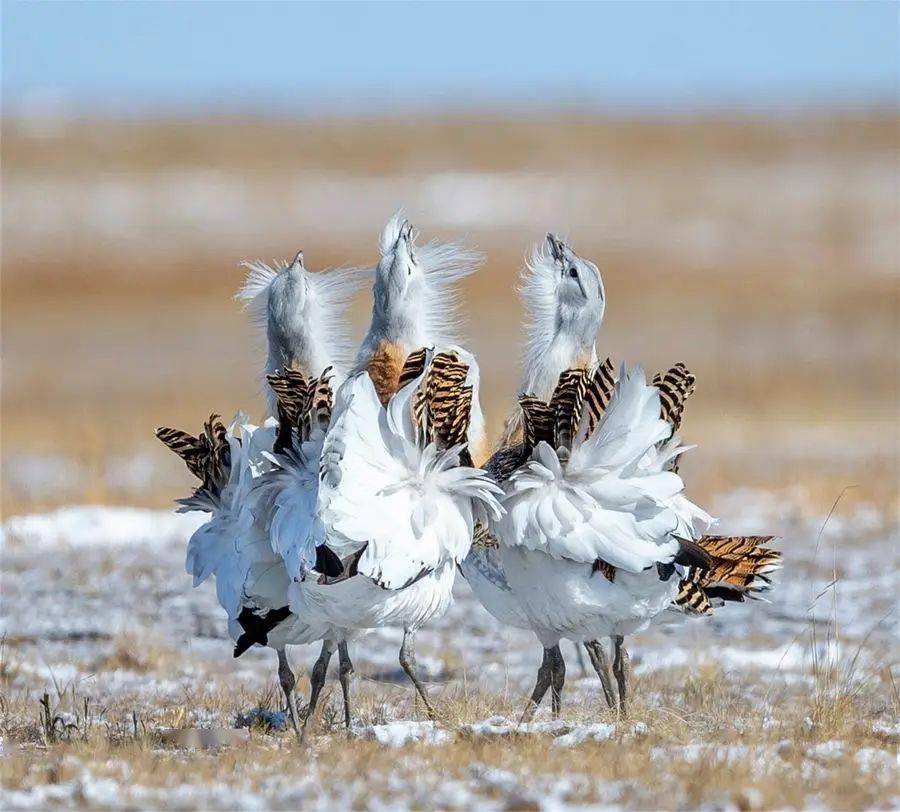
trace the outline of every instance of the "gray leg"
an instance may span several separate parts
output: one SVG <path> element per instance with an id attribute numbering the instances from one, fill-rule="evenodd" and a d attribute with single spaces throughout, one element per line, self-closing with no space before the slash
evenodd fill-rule
<path id="1" fill-rule="evenodd" d="M 330 640 L 324 640 L 319 657 L 314 665 L 311 677 L 311 690 L 309 704 L 302 732 L 302 742 L 306 741 L 309 733 L 310 723 L 313 722 L 319 697 L 326 680 L 327 670 L 330 660 L 337 646 L 335 642 Z"/>
<path id="2" fill-rule="evenodd" d="M 537 710 L 551 683 L 553 666 L 551 649 L 544 648 L 542 662 L 538 670 L 535 686 L 531 697 L 520 719 L 520 723 L 526 723 L 532 720 Z"/>
<path id="3" fill-rule="evenodd" d="M 344 705 L 345 727 L 349 731 L 351 724 L 351 717 L 350 694 L 351 682 L 354 671 L 353 665 L 349 655 L 348 647 L 346 642 L 341 642 L 338 646 L 339 660 L 340 668 L 339 672 L 340 680 L 343 696 Z"/>
<path id="4" fill-rule="evenodd" d="M 295 683 L 295 678 L 289 663 L 284 649 L 277 650 L 278 662 L 278 673 L 280 684 L 285 696 L 288 711 L 291 724 L 299 741 L 301 735 L 298 723 L 298 716 L 296 704 L 296 697 L 294 693 Z"/>
<path id="5" fill-rule="evenodd" d="M 561 695 L 565 680 L 566 668 L 564 659 L 558 644 L 551 651 L 551 695 L 553 716 L 555 719 L 559 718 L 561 707 Z"/>
<path id="6" fill-rule="evenodd" d="M 619 711 L 624 716 L 626 715 L 627 683 L 628 662 L 629 656 L 624 647 L 624 636 L 618 635 L 613 638 L 614 642 L 614 649 L 613 672 L 617 682 L 619 698 Z"/>
<path id="7" fill-rule="evenodd" d="M 588 672 L 583 653 L 578 643 L 574 643 L 574 648 L 580 671 L 581 678 L 584 678 L 588 676 Z"/>
<path id="8" fill-rule="evenodd" d="M 584 647 L 588 653 L 592 665 L 597 674 L 600 679 L 605 699 L 609 708 L 615 707 L 616 701 L 612 688 L 610 673 L 610 667 L 607 655 L 600 641 L 596 640 L 592 640 L 584 643 Z"/>
<path id="9" fill-rule="evenodd" d="M 414 646 L 414 636 L 415 632 L 405 630 L 402 644 L 399 655 L 399 661 L 401 666 L 413 684 L 423 701 L 430 719 L 434 720 L 436 715 L 429 699 L 425 688 L 415 671 L 416 665 Z"/>

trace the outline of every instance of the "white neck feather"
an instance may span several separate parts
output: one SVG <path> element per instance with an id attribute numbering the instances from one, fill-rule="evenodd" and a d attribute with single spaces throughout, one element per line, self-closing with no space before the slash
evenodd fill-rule
<path id="1" fill-rule="evenodd" d="M 312 273 L 303 269 L 291 269 L 284 263 L 278 263 L 275 268 L 258 262 L 245 264 L 249 271 L 246 282 L 235 298 L 243 299 L 251 320 L 267 336 L 267 354 L 264 373 L 272 373 L 289 366 L 308 375 L 319 375 L 327 367 L 332 367 L 334 385 L 340 385 L 349 370 L 353 354 L 346 314 L 351 297 L 369 278 L 371 271 L 356 269 L 342 269 Z M 273 396 L 269 387 L 265 385 L 270 407 L 274 408 Z"/>
<path id="2" fill-rule="evenodd" d="M 374 353 L 383 342 L 397 345 L 405 354 L 422 347 L 444 347 L 457 343 L 457 333 L 460 323 L 458 294 L 454 287 L 460 280 L 478 270 L 484 256 L 458 243 L 441 244 L 432 242 L 416 250 L 416 258 L 423 274 L 422 287 L 415 295 L 399 296 L 376 278 L 374 289 L 374 302 L 370 326 L 356 359 L 356 370 L 364 369 Z"/>

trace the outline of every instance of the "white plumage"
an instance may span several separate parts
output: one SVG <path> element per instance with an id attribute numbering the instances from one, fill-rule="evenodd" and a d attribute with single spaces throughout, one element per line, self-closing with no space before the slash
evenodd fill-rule
<path id="1" fill-rule="evenodd" d="M 340 390 L 323 452 L 318 506 L 329 547 L 342 557 L 355 556 L 355 573 L 335 582 L 309 577 L 291 587 L 291 606 L 296 612 L 322 618 L 332 623 L 353 628 L 401 626 L 405 633 L 401 662 L 427 703 L 427 698 L 403 651 L 411 653 L 413 633 L 424 623 L 447 610 L 451 600 L 455 569 L 468 553 L 476 520 L 498 519 L 501 513 L 496 499 L 501 490 L 481 470 L 459 465 L 461 447 L 441 448 L 426 439 L 412 417 L 412 397 L 424 380 L 425 372 L 396 393 L 384 408 L 367 373 L 363 372 L 350 378 Z"/>
<path id="2" fill-rule="evenodd" d="M 502 560 L 515 593 L 544 645 L 554 645 L 562 636 L 583 641 L 619 633 L 619 624 L 626 621 L 632 631 L 665 609 L 675 595 L 677 579 L 661 580 L 655 564 L 671 564 L 679 551 L 678 530 L 694 538 L 702 528 L 693 526 L 703 513 L 680 494 L 684 486 L 679 475 L 646 466 L 648 454 L 655 460 L 654 446 L 671 434 L 671 426 L 660 418 L 659 394 L 655 387 L 648 385 L 639 366 L 621 376 L 607 411 L 593 435 L 576 443 L 567 463 L 546 443 L 539 443 L 529 459 L 506 483 L 502 502 L 508 513 L 491 527 L 503 548 Z M 591 570 L 598 558 L 617 569 L 614 582 Z"/>

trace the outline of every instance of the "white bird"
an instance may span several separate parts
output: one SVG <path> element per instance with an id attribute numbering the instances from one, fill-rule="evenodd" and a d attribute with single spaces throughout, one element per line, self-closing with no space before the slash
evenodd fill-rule
<path id="1" fill-rule="evenodd" d="M 277 262 L 273 267 L 258 260 L 243 263 L 248 272 L 244 283 L 234 297 L 242 301 L 252 323 L 265 333 L 267 353 L 264 374 L 275 374 L 287 369 L 299 370 L 308 376 L 317 376 L 327 368 L 331 368 L 334 387 L 340 386 L 353 362 L 354 350 L 346 320 L 346 313 L 351 297 L 371 278 L 371 270 L 356 268 L 337 269 L 313 273 L 305 269 L 302 250 L 291 263 Z M 273 390 L 267 386 L 266 393 L 271 415 L 276 414 L 277 405 Z"/>
<path id="2" fill-rule="evenodd" d="M 600 271 L 595 264 L 579 256 L 555 234 L 548 234 L 545 243 L 536 245 L 522 275 L 520 291 L 526 311 L 527 334 L 520 393 L 531 393 L 544 400 L 549 400 L 562 373 L 567 369 L 590 368 L 597 363 L 596 338 L 605 313 L 606 295 Z M 482 526 L 461 570 L 476 596 L 489 613 L 503 624 L 530 630 L 531 625 L 506 578 L 496 540 Z M 506 425 L 497 450 L 485 467 L 498 482 L 504 480 L 514 467 L 523 461 L 522 411 L 517 403 Z M 607 701 L 613 703 L 606 653 L 597 641 L 587 641 L 585 645 L 593 666 L 600 677 Z M 544 656 L 557 671 L 566 667 L 558 646 Z"/>
<path id="3" fill-rule="evenodd" d="M 778 566 L 779 554 L 761 545 L 772 538 L 700 536 L 700 532 L 712 519 L 677 492 L 666 503 L 666 512 L 646 496 L 639 508 L 658 512 L 658 521 L 676 521 L 674 535 L 650 538 L 663 549 L 649 548 L 659 565 L 658 578 L 619 569 L 597 549 L 574 546 L 582 528 L 578 518 L 599 523 L 592 538 L 595 546 L 605 541 L 616 561 L 642 538 L 632 526 L 623 534 L 620 522 L 639 519 L 638 504 L 617 505 L 602 485 L 622 487 L 621 481 L 601 480 L 603 467 L 582 470 L 589 438 L 596 438 L 616 380 L 609 360 L 597 365 L 593 339 L 602 318 L 605 297 L 597 266 L 576 256 L 566 244 L 548 235 L 549 253 L 537 249 L 525 278 L 524 294 L 531 318 L 523 391 L 534 393 L 519 402 L 530 414 L 530 431 L 520 409 L 510 419 L 502 446 L 485 467 L 505 486 L 508 514 L 494 529 L 501 543 L 498 548 L 488 532 L 480 535 L 488 543 L 474 546 L 462 569 L 480 600 L 500 621 L 535 631 L 545 648 L 533 698 L 523 718 L 529 718 L 550 686 L 554 713 L 558 713 L 566 669 L 558 644 L 561 637 L 584 643 L 610 706 L 614 702 L 606 656 L 598 637 L 612 636 L 615 646 L 614 664 L 620 708 L 625 710 L 627 657 L 622 638 L 672 606 L 691 614 L 708 614 L 714 602 L 754 597 L 769 586 L 768 574 Z M 693 390 L 694 378 L 680 363 L 642 389 L 644 399 L 656 397 L 655 424 L 645 412 L 635 412 L 637 400 L 621 402 L 607 422 L 601 454 L 611 455 L 617 442 L 619 455 L 644 448 L 631 496 L 668 478 L 670 488 L 678 483 L 676 460 L 684 448 L 673 434 L 680 424 L 684 403 Z M 686 566 L 675 566 L 666 559 L 677 554 Z M 605 466 L 617 462 L 612 456 L 600 457 Z M 634 396 L 638 372 L 628 391 Z M 627 591 L 631 579 L 640 586 Z M 654 428 L 662 437 L 645 433 Z M 702 549 L 690 546 L 695 538 Z"/>
<path id="4" fill-rule="evenodd" d="M 467 448 L 477 368 L 473 359 L 459 352 L 423 352 L 412 354 L 400 379 L 403 387 L 383 406 L 372 378 L 365 370 L 350 378 L 339 392 L 322 457 L 319 508 L 328 547 L 344 560 L 344 572 L 337 578 L 309 576 L 291 587 L 291 609 L 351 630 L 390 626 L 404 629 L 399 660 L 433 718 L 435 712 L 415 668 L 414 637 L 417 629 L 449 608 L 456 568 L 468 553 L 476 521 L 500 518 L 496 497 L 501 491 L 484 472 L 471 466 Z"/>
<path id="5" fill-rule="evenodd" d="M 423 345 L 452 345 L 457 318 L 454 283 L 477 269 L 482 257 L 458 244 L 432 243 L 417 249 L 409 222 L 399 213 L 388 221 L 380 237 L 381 256 L 375 272 L 372 322 L 356 360 L 357 371 L 366 370 L 374 382 L 382 403 L 399 388 L 401 371 L 409 353 Z M 319 460 L 322 438 L 317 434 L 299 447 L 300 427 L 293 434 L 295 448 L 284 448 L 282 443 L 272 458 L 277 467 L 259 480 L 254 490 L 257 514 L 266 516 L 273 549 L 284 559 L 290 581 L 299 582 L 312 573 L 335 578 L 341 571 L 341 562 L 322 545 L 322 525 L 316 506 Z M 338 650 L 340 681 L 344 697 L 345 725 L 350 727 L 350 693 L 353 668 L 346 641 L 358 632 L 350 629 L 337 630 L 327 623 L 330 630 L 312 672 L 310 702 L 304 726 L 304 734 L 308 731 L 333 653 Z M 484 446 L 484 419 L 477 399 L 478 382 L 475 375 L 470 438 L 479 446 Z M 320 343 L 324 335 L 329 348 L 346 346 L 339 336 L 315 329 L 298 344 Z M 337 362 L 339 370 L 348 368 L 340 360 L 319 355 L 320 362 Z M 291 389 L 290 381 L 282 380 L 279 385 L 288 397 Z"/>
<path id="6" fill-rule="evenodd" d="M 253 321 L 266 330 L 268 347 L 266 367 L 272 381 L 282 381 L 288 376 L 316 382 L 319 391 L 325 389 L 326 401 L 313 399 L 294 415 L 295 422 L 307 422 L 308 430 L 272 420 L 257 428 L 241 416 L 227 429 L 212 418 L 200 438 L 162 427 L 156 435 L 179 455 L 203 482 L 192 497 L 181 501 L 181 509 L 210 511 L 210 519 L 189 540 L 186 567 L 197 586 L 213 574 L 220 603 L 227 613 L 229 633 L 235 641 L 235 658 L 256 643 L 277 651 L 279 679 L 295 730 L 299 732 L 294 694 L 295 680 L 284 649 L 289 644 L 304 644 L 339 635 L 326 624 L 312 624 L 289 612 L 287 591 L 300 558 L 291 555 L 298 542 L 288 542 L 271 519 L 285 479 L 300 486 L 300 494 L 311 483 L 312 497 L 305 493 L 308 511 L 314 510 L 319 454 L 330 414 L 330 376 L 345 374 L 351 360 L 344 313 L 353 294 L 366 280 L 365 272 L 352 269 L 311 273 L 304 266 L 301 252 L 294 261 L 275 270 L 259 262 L 248 265 L 250 272 L 237 298 L 245 299 Z M 274 390 L 270 389 L 270 409 L 278 409 Z M 317 380 L 325 368 L 329 373 Z M 288 457 L 292 465 L 281 464 Z"/>

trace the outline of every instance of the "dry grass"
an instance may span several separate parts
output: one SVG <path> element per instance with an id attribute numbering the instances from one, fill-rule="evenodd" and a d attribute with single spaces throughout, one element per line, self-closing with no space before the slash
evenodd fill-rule
<path id="1" fill-rule="evenodd" d="M 741 485 L 770 495 L 766 529 L 784 535 L 786 552 L 801 548 L 791 522 L 806 511 L 822 519 L 844 486 L 880 516 L 880 552 L 863 559 L 862 524 L 845 524 L 834 575 L 855 581 L 852 618 L 874 627 L 891 592 L 860 581 L 889 573 L 897 513 L 900 295 L 897 282 L 897 117 L 875 114 L 856 118 L 760 120 L 611 120 L 574 116 L 531 120 L 75 122 L 50 132 L 3 120 L 2 511 L 7 515 L 80 502 L 165 506 L 189 486 L 187 474 L 151 437 L 159 423 L 195 427 L 209 412 L 260 411 L 258 344 L 230 296 L 240 283 L 239 258 L 289 255 L 301 244 L 314 267 L 372 262 L 377 227 L 403 201 L 427 236 L 466 237 L 488 253 L 488 266 L 464 286 L 469 339 L 481 362 L 489 429 L 498 431 L 515 390 L 521 316 L 513 288 L 525 249 L 548 228 L 567 229 L 576 247 L 602 266 L 609 300 L 599 351 L 655 369 L 682 359 L 698 374 L 699 387 L 685 420 L 684 438 L 701 446 L 682 466 L 692 494 L 701 503 Z M 7 804 L 196 808 L 412 806 L 532 808 L 566 802 L 645 808 L 888 808 L 900 804 L 895 746 L 872 725 L 898 723 L 895 635 L 835 634 L 837 615 L 822 597 L 814 641 L 797 585 L 743 625 L 711 627 L 707 654 L 732 646 L 782 647 L 791 640 L 817 655 L 802 668 L 759 668 L 722 665 L 648 667 L 636 676 L 633 712 L 609 741 L 558 749 L 548 736 L 485 737 L 458 731 L 495 713 L 515 717 L 530 678 L 533 641 L 505 638 L 468 602 L 422 647 L 448 675 L 439 693 L 448 743 L 392 749 L 340 732 L 339 692 L 332 688 L 310 752 L 300 752 L 289 734 L 252 730 L 250 743 L 216 752 L 178 750 L 161 744 L 161 729 L 226 726 L 248 708 L 279 706 L 269 651 L 231 661 L 213 595 L 191 590 L 179 571 L 183 550 L 127 549 L 102 554 L 56 547 L 41 560 L 4 548 L 4 615 L 13 619 L 0 659 L 1 769 Z M 355 715 L 361 726 L 418 717 L 409 689 L 385 671 L 382 640 L 360 664 Z M 566 719 L 617 722 L 597 700 L 597 685 L 570 662 Z M 833 576 L 814 556 L 795 556 L 790 576 L 815 595 Z M 494 647 L 472 663 L 456 645 L 461 623 L 472 623 L 471 640 Z M 682 647 L 684 638 L 656 637 L 636 644 L 649 658 Z M 361 296 L 352 315 L 358 335 L 369 303 Z M 45 690 L 50 717 L 40 723 Z"/>
<path id="2" fill-rule="evenodd" d="M 636 681 L 637 700 L 626 723 L 598 704 L 596 696 L 567 708 L 566 719 L 613 722 L 617 731 L 609 741 L 582 744 L 576 751 L 551 746 L 550 736 L 517 735 L 495 738 L 467 733 L 465 726 L 495 712 L 514 717 L 519 697 L 474 694 L 459 687 L 444 690 L 440 702 L 443 729 L 460 731 L 453 741 L 441 745 L 411 744 L 399 751 L 343 734 L 339 724 L 338 691 L 331 694 L 310 751 L 300 749 L 289 733 L 252 732 L 249 743 L 215 752 L 184 751 L 160 745 L 159 728 L 189 726 L 190 707 L 155 709 L 138 715 L 125 703 L 82 712 L 77 694 L 67 695 L 52 710 L 75 720 L 59 741 L 47 741 L 36 722 L 22 725 L 19 714 L 37 715 L 37 709 L 17 706 L 4 691 L 4 732 L 8 747 L 17 747 L 4 761 L 4 787 L 26 794 L 33 787 L 59 788 L 63 798 L 85 806 L 103 806 L 109 800 L 101 782 L 110 781 L 138 806 L 165 799 L 176 806 L 244 806 L 250 798 L 285 809 L 304 798 L 304 805 L 366 808 L 395 799 L 419 807 L 463 807 L 492 800 L 508 808 L 538 808 L 550 798 L 571 804 L 598 803 L 657 809 L 726 805 L 743 809 L 802 808 L 814 803 L 840 809 L 884 808 L 897 800 L 900 784 L 891 764 L 894 750 L 873 728 L 873 719 L 896 717 L 900 708 L 890 686 L 876 679 L 834 698 L 833 711 L 822 717 L 815 694 L 770 686 L 767 704 L 756 681 L 711 668 L 691 671 L 677 669 Z M 361 724 L 381 723 L 387 714 L 403 713 L 404 703 L 363 682 L 356 710 Z M 243 697 L 217 694 L 195 697 L 210 712 L 235 713 Z"/>

